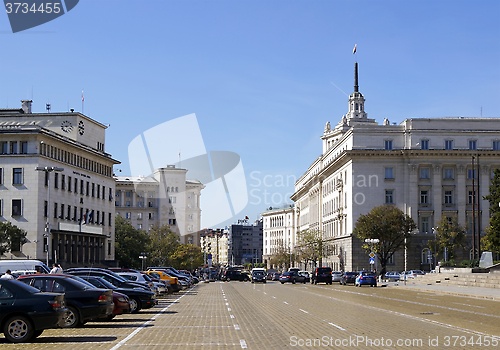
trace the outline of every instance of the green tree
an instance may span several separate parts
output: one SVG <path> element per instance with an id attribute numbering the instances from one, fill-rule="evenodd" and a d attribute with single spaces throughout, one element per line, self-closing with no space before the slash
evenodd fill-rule
<path id="1" fill-rule="evenodd" d="M 492 216 L 496 213 L 500 213 L 500 205 L 499 207 L 500 201 L 500 169 L 495 169 L 493 179 L 492 178 L 489 188 L 490 195 L 484 196 L 484 199 L 488 200 L 490 205 L 489 209 Z"/>
<path id="2" fill-rule="evenodd" d="M 198 267 L 203 265 L 204 261 L 203 262 L 204 257 L 200 247 L 192 244 L 180 244 L 174 252 L 171 257 L 172 264 L 174 268 L 184 270 L 191 270 Z"/>
<path id="3" fill-rule="evenodd" d="M 172 257 L 175 252 L 180 244 L 180 240 L 178 235 L 170 229 L 169 225 L 159 226 L 157 225 L 149 231 L 150 242 L 150 246 L 149 250 L 150 254 L 149 259 L 150 263 L 154 266 L 171 266 L 173 263 Z"/>
<path id="4" fill-rule="evenodd" d="M 133 226 L 122 217 L 118 215 L 115 220 L 115 254 L 117 259 L 122 267 L 135 268 L 142 268 L 142 262 L 139 256 L 143 253 L 148 253 L 150 243 L 150 239 L 148 235 L 145 231 L 135 229 Z"/>
<path id="5" fill-rule="evenodd" d="M 324 251 L 327 247 L 327 243 L 324 241 L 322 232 L 317 230 L 306 230 L 297 232 L 297 238 L 298 244 L 297 248 L 299 260 L 304 262 L 306 265 L 311 261 L 315 266 L 319 263 L 320 267 L 322 264 L 322 260 Z"/>
<path id="6" fill-rule="evenodd" d="M 444 247 L 447 250 L 448 260 L 454 260 L 456 256 L 456 249 L 466 249 L 466 242 L 465 229 L 459 224 L 456 215 L 450 218 L 444 215 L 443 215 L 437 224 L 437 228 L 436 241 L 433 240 L 429 241 L 429 247 L 433 247 L 436 242 L 437 253 L 441 255 L 444 251 Z"/>
<path id="7" fill-rule="evenodd" d="M 14 225 L 7 221 L 8 222 L 0 222 L 0 255 L 5 253 L 8 251 L 12 252 L 17 251 L 17 252 L 21 251 L 21 247 L 28 241 L 26 237 L 27 232 Z"/>
<path id="8" fill-rule="evenodd" d="M 296 252 L 290 252 L 289 248 L 284 245 L 282 241 L 279 241 L 276 248 L 275 252 L 271 255 L 269 261 L 271 265 L 277 266 L 285 271 L 287 266 L 291 267 L 290 264 L 296 261 Z"/>
<path id="9" fill-rule="evenodd" d="M 415 230 L 416 226 L 412 218 L 393 205 L 382 205 L 373 208 L 367 215 L 360 215 L 353 230 L 353 234 L 363 242 L 362 247 L 365 251 L 369 252 L 371 248 L 371 243 L 365 243 L 365 239 L 379 239 L 378 243 L 373 244 L 373 250 L 378 256 L 382 269 L 381 273 L 385 275 L 387 262 L 391 259 L 395 252 L 404 249 L 405 245 L 405 240 L 408 241 L 411 237 L 410 233 Z"/>
<path id="10" fill-rule="evenodd" d="M 485 230 L 485 236 L 481 238 L 482 251 L 490 251 L 496 254 L 500 254 L 500 212 L 496 212 L 490 219 L 489 226 Z"/>

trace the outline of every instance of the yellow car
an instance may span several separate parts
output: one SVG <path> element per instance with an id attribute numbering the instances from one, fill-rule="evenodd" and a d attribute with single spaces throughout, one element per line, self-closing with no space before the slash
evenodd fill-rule
<path id="1" fill-rule="evenodd" d="M 152 278 L 156 278 L 165 281 L 169 283 L 175 293 L 181 289 L 178 283 L 178 278 L 176 277 L 172 277 L 166 274 L 165 272 L 161 271 L 154 270 L 152 271 L 144 271 L 144 273 L 146 273 L 152 277 Z"/>

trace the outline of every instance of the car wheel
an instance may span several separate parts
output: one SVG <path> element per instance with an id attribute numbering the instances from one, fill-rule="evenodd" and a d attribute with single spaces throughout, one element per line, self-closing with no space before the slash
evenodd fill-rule
<path id="1" fill-rule="evenodd" d="M 317 281 L 315 279 L 314 284 L 317 285 Z"/>
<path id="2" fill-rule="evenodd" d="M 138 313 L 140 309 L 140 300 L 137 298 L 130 298 L 130 313 Z"/>
<path id="3" fill-rule="evenodd" d="M 3 331 L 6 339 L 10 342 L 15 343 L 20 343 L 29 341 L 33 337 L 34 331 L 33 327 L 29 319 L 23 316 L 14 316 L 7 320 L 7 322 L 5 323 Z"/>
<path id="4" fill-rule="evenodd" d="M 284 282 L 281 282 L 281 284 L 284 284 Z"/>
<path id="5" fill-rule="evenodd" d="M 72 328 L 77 327 L 80 321 L 80 318 L 78 310 L 74 307 L 72 306 L 68 306 L 68 310 L 64 323 L 64 328 Z"/>
<path id="6" fill-rule="evenodd" d="M 226 281 L 229 282 L 230 280 L 229 276 L 228 278 L 227 276 Z"/>
<path id="7" fill-rule="evenodd" d="M 107 315 L 105 319 L 108 321 L 110 321 L 117 315 Z"/>
<path id="8" fill-rule="evenodd" d="M 254 283 L 253 279 L 251 282 L 252 283 Z"/>
<path id="9" fill-rule="evenodd" d="M 296 283 L 295 278 L 293 281 L 292 279 L 292 284 L 295 284 Z"/>

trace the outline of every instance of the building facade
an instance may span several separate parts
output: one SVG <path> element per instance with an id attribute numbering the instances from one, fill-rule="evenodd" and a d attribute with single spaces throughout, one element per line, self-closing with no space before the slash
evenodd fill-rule
<path id="1" fill-rule="evenodd" d="M 223 229 L 203 229 L 201 233 L 201 245 L 204 256 L 208 258 L 210 253 L 212 257 L 212 264 L 217 267 L 228 266 L 228 231 Z"/>
<path id="2" fill-rule="evenodd" d="M 479 199 L 479 229 L 482 234 L 489 221 L 489 202 L 482 198 L 488 194 L 493 170 L 500 167 L 500 120 L 496 118 L 474 118 L 456 117 L 407 119 L 397 125 L 385 119 L 381 126 L 373 119 L 369 119 L 365 110 L 365 99 L 358 89 L 357 63 L 356 62 L 354 92 L 349 96 L 348 111 L 334 127 L 327 123 L 322 136 L 323 152 L 297 181 L 292 199 L 295 203 L 297 230 L 313 229 L 321 231 L 330 247 L 325 262 L 336 270 L 342 269 L 357 271 L 370 268 L 368 255 L 361 247 L 361 242 L 351 235 L 360 214 L 367 214 L 373 207 L 385 204 L 395 205 L 414 220 L 417 226 L 406 254 L 402 250 L 396 253 L 387 269 L 403 270 L 406 262 L 408 269 L 430 269 L 435 264 L 429 257 L 428 241 L 434 238 L 433 229 L 442 216 L 458 218 L 458 223 L 465 227 L 472 242 L 473 202 Z M 460 256 L 469 260 L 469 251 L 463 251 Z M 476 161 L 473 169 L 472 156 Z M 477 192 L 477 181 L 480 185 Z M 479 172 L 477 165 L 479 158 Z"/>
<path id="3" fill-rule="evenodd" d="M 249 224 L 244 220 L 240 220 L 246 222 L 239 224 L 234 224 L 229 227 L 228 232 L 228 258 L 230 266 L 238 265 L 242 265 L 246 263 L 262 263 L 263 247 L 263 224 L 262 220 L 256 220 L 253 224 Z"/>
<path id="4" fill-rule="evenodd" d="M 270 261 L 272 255 L 281 252 L 291 254 L 296 248 L 295 209 L 293 204 L 286 204 L 279 207 L 271 207 L 261 214 L 263 223 L 263 262 L 267 264 L 268 268 L 271 268 Z"/>
<path id="5" fill-rule="evenodd" d="M 8 253 L 1 258 L 28 258 L 60 263 L 65 268 L 84 265 L 105 266 L 114 263 L 114 200 L 115 182 L 113 178 L 113 165 L 120 163 L 105 152 L 105 134 L 106 126 L 80 113 L 72 111 L 68 113 L 32 113 L 31 108 L 32 101 L 25 100 L 20 109 L 0 109 L 0 221 L 8 221 L 26 231 L 28 242 Z"/>
<path id="6" fill-rule="evenodd" d="M 155 169 L 152 176 L 126 177 L 115 177 L 116 181 L 115 202 L 117 215 L 121 215 L 137 229 L 148 231 L 156 225 L 162 226 L 169 225 L 171 230 L 179 235 L 181 243 L 200 245 L 200 236 L 201 214 L 200 202 L 201 190 L 205 187 L 199 181 L 186 179 L 187 169 L 177 168 L 173 165 L 169 165 L 165 168 Z"/>

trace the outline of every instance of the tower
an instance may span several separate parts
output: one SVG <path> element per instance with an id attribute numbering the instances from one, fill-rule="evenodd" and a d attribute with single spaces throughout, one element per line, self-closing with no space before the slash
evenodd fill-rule
<path id="1" fill-rule="evenodd" d="M 349 97 L 349 111 L 347 114 L 347 119 L 367 119 L 367 115 L 364 111 L 364 104 L 365 100 L 363 96 L 359 91 L 358 82 L 358 64 L 359 63 L 355 62 L 354 83 L 354 91 Z"/>

